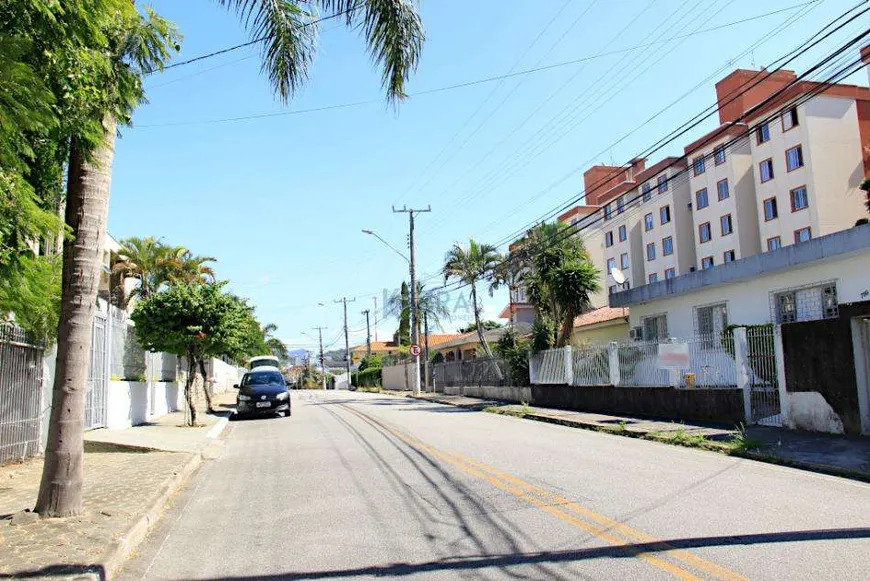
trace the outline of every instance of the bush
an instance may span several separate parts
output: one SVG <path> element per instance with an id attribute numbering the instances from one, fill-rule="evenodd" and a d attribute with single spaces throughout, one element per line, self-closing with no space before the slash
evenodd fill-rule
<path id="1" fill-rule="evenodd" d="M 528 341 L 521 341 L 517 333 L 513 328 L 508 328 L 496 344 L 494 350 L 506 363 L 514 386 L 528 386 L 530 383 L 529 366 L 528 356 L 529 358 L 530 347 Z"/>
<path id="2" fill-rule="evenodd" d="M 536 353 L 550 349 L 554 346 L 554 337 L 555 327 L 552 320 L 549 316 L 539 315 L 536 319 L 532 327 L 532 343 L 531 348 Z"/>
<path id="3" fill-rule="evenodd" d="M 382 376 L 381 367 L 376 368 L 371 368 L 356 372 L 351 374 L 351 381 L 354 386 L 359 388 L 364 387 L 381 387 Z"/>
<path id="4" fill-rule="evenodd" d="M 368 369 L 374 368 L 378 368 L 382 367 L 382 363 L 381 358 L 377 355 L 374 354 L 369 356 L 364 357 L 361 361 L 358 371 L 362 372 Z"/>
<path id="5" fill-rule="evenodd" d="M 769 363 L 775 357 L 774 334 L 774 324 L 750 325 L 731 324 L 722 332 L 722 344 L 726 351 L 734 358 L 735 353 L 733 331 L 738 328 L 745 328 L 747 333 L 747 355 L 750 367 L 757 376 L 770 383 L 775 383 L 777 378 L 775 365 Z"/>

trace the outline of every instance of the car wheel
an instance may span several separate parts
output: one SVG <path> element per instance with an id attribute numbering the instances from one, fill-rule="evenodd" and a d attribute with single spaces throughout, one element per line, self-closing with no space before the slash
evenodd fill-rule
<path id="1" fill-rule="evenodd" d="M 292 413 L 292 411 L 289 407 L 284 413 L 284 417 L 291 417 Z"/>

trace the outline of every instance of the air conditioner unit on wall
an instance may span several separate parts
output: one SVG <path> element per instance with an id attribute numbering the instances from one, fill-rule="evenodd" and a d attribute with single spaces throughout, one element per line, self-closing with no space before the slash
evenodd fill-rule
<path id="1" fill-rule="evenodd" d="M 643 339 L 643 331 L 642 327 L 635 327 L 630 329 L 629 333 L 631 340 L 639 341 Z"/>

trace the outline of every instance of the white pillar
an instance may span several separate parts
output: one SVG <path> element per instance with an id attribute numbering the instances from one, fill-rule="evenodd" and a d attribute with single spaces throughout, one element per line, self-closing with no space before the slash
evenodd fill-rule
<path id="1" fill-rule="evenodd" d="M 609 374 L 610 382 L 614 387 L 618 386 L 621 380 L 620 374 L 618 352 L 618 346 L 617 342 L 612 342 L 608 344 L 608 354 Z"/>
<path id="2" fill-rule="evenodd" d="M 747 354 L 747 349 L 746 328 L 740 327 L 733 330 L 734 350 L 736 369 L 737 387 L 742 390 L 744 403 L 744 420 L 747 425 L 752 424 L 751 385 L 750 369 Z"/>
<path id="3" fill-rule="evenodd" d="M 785 364 L 781 325 L 775 325 L 774 330 L 774 346 L 775 360 L 780 407 L 781 421 L 781 425 L 785 427 L 792 427 L 789 415 L 789 397 L 786 387 Z"/>
<path id="4" fill-rule="evenodd" d="M 564 383 L 567 385 L 574 385 L 573 360 L 573 349 L 570 345 L 563 347 L 564 373 Z"/>

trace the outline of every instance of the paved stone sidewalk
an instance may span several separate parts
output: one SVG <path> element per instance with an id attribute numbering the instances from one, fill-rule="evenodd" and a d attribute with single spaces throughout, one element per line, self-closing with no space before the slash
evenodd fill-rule
<path id="1" fill-rule="evenodd" d="M 121 431 L 97 430 L 89 433 L 85 443 L 85 460 L 84 513 L 77 518 L 41 520 L 37 515 L 25 511 L 34 508 L 42 469 L 42 459 L 0 467 L 0 579 L 21 576 L 62 576 L 88 573 L 90 578 L 101 578 L 119 565 L 118 555 L 137 536 L 144 536 L 152 517 L 195 469 L 203 457 L 214 457 L 214 450 L 206 454 L 212 440 L 207 437 L 208 431 L 226 420 L 217 416 L 202 416 L 209 426 L 201 428 L 184 428 L 177 425 L 183 421 L 183 414 L 172 414 L 156 424 Z M 228 405 L 235 393 L 222 395 L 219 403 Z M 162 446 L 174 451 L 154 450 Z M 102 569 L 107 562 L 110 570 Z"/>

